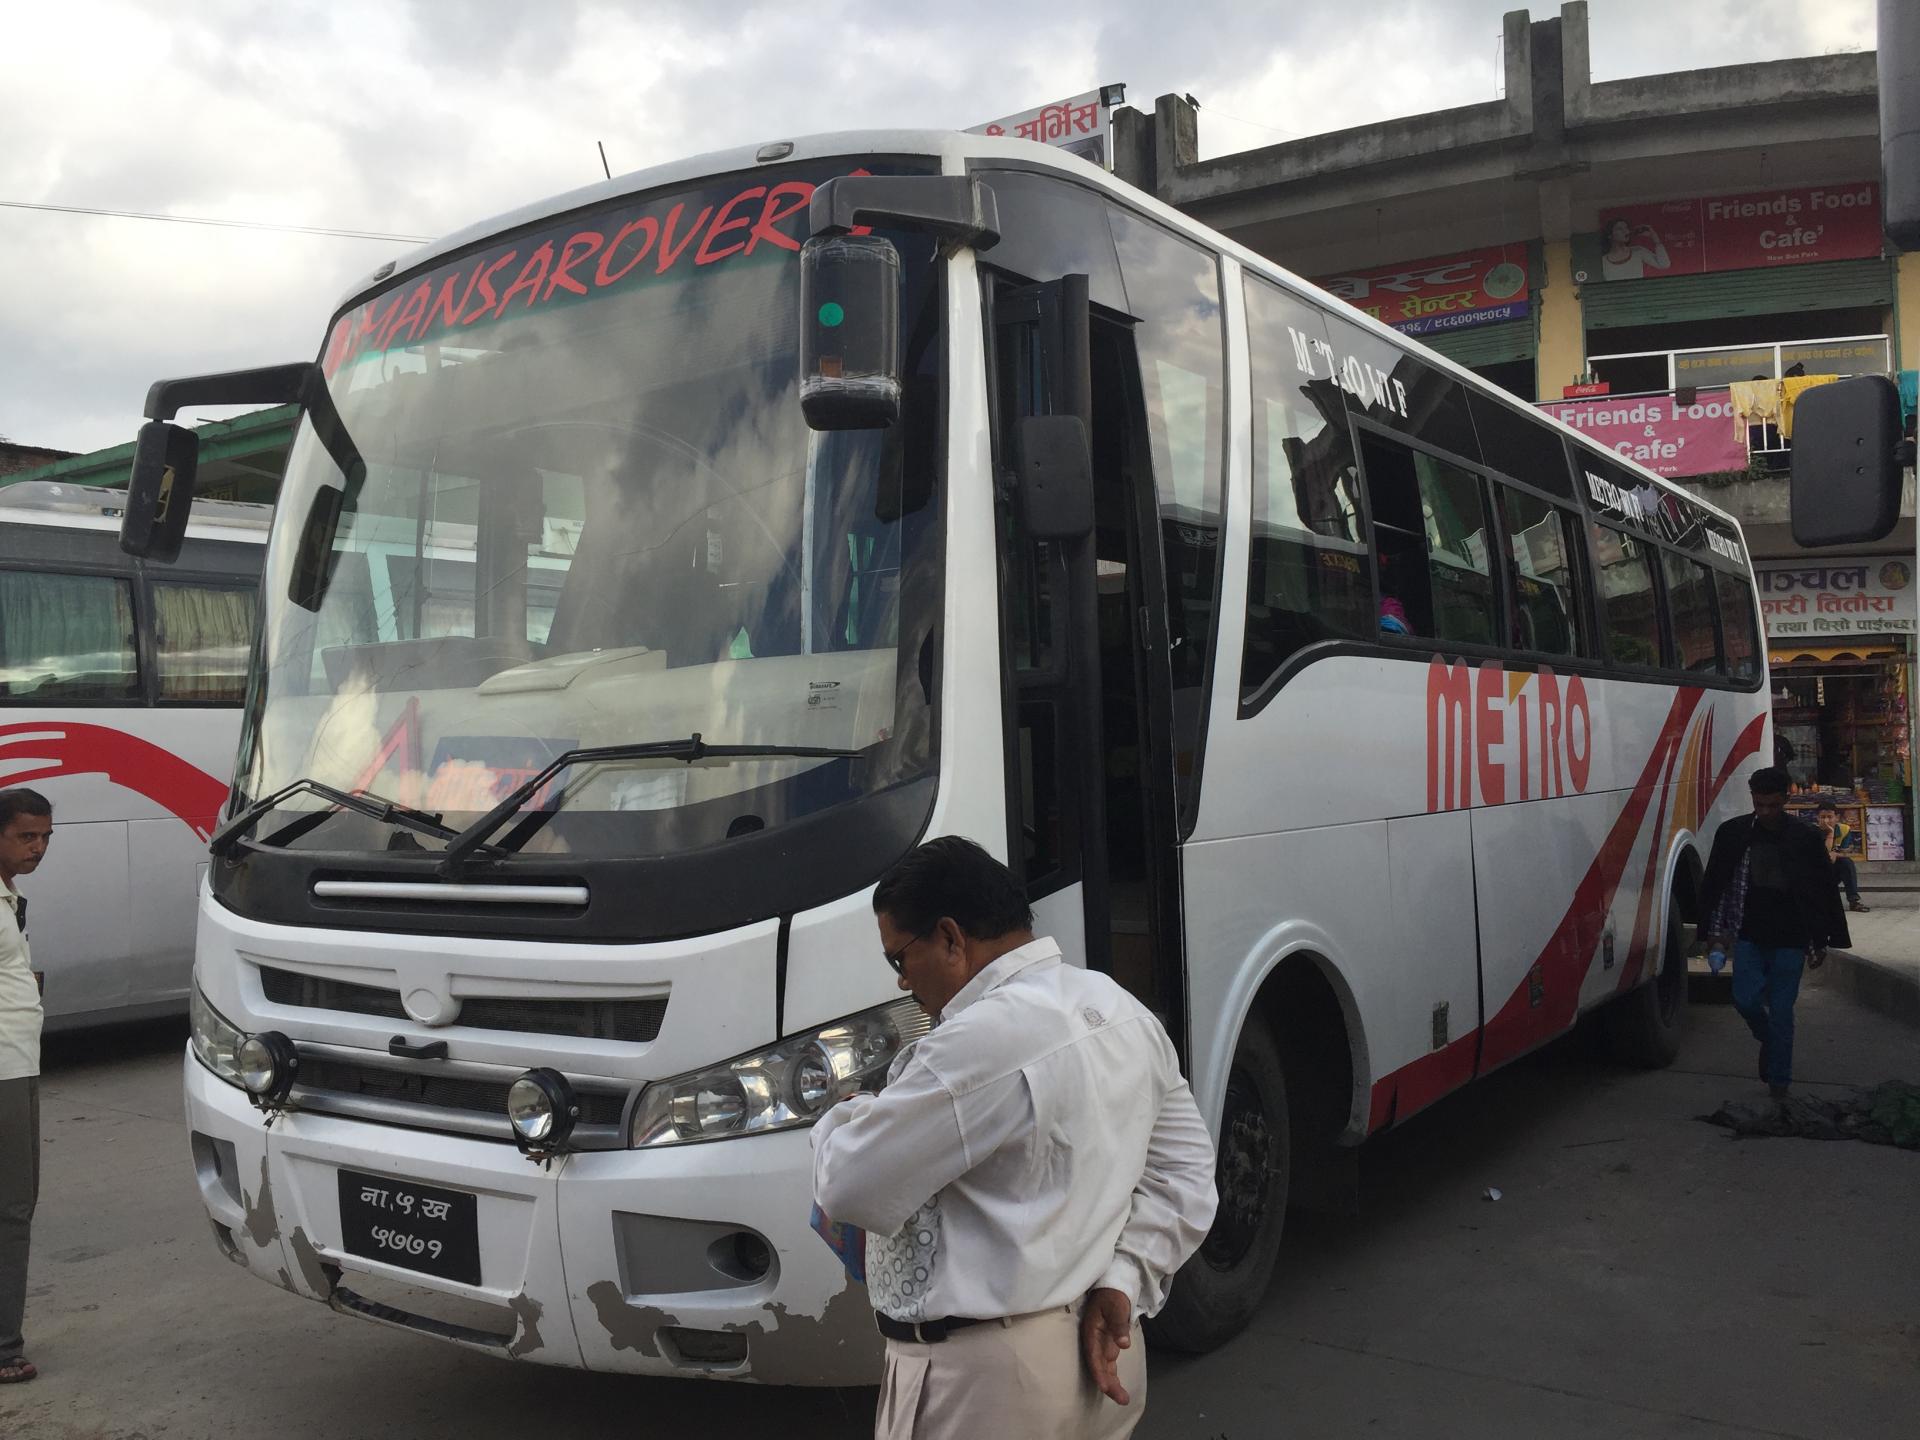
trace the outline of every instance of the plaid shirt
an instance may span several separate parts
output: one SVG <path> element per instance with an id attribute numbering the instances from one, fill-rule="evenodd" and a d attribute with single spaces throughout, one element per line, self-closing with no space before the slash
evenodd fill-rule
<path id="1" fill-rule="evenodd" d="M 1749 884 L 1750 854 L 1743 853 L 1731 881 L 1717 904 L 1707 929 L 1708 935 L 1734 938 L 1738 936 L 1744 920 L 1745 905 Z"/>

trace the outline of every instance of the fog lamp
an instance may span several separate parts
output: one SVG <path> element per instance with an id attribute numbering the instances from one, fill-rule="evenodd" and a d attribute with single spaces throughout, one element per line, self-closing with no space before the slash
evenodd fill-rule
<path id="1" fill-rule="evenodd" d="M 579 1107 L 571 1084 L 556 1070 L 542 1067 L 528 1071 L 514 1081 L 508 1091 L 507 1110 L 516 1143 L 522 1152 L 536 1158 L 546 1158 L 562 1150 L 577 1120 Z"/>
<path id="2" fill-rule="evenodd" d="M 255 1105 L 264 1109 L 277 1108 L 284 1103 L 297 1076 L 299 1057 L 293 1042 L 281 1032 L 269 1031 L 248 1036 L 235 1052 L 235 1063 L 240 1081 Z"/>

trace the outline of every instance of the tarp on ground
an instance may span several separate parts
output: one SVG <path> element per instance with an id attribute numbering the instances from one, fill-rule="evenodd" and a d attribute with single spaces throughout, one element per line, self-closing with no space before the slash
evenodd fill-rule
<path id="1" fill-rule="evenodd" d="M 1729 1129 L 1735 1138 L 1793 1137 L 1823 1140 L 1856 1140 L 1920 1150 L 1920 1085 L 1902 1081 L 1887 1081 L 1870 1089 L 1856 1089 L 1836 1100 L 1795 1094 L 1783 1100 L 1767 1099 L 1730 1101 L 1700 1120 Z"/>

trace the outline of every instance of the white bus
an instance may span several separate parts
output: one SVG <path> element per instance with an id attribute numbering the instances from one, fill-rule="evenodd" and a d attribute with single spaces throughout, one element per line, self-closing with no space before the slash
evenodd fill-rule
<path id="1" fill-rule="evenodd" d="M 239 731 L 270 506 L 200 501 L 178 564 L 167 570 L 134 560 L 117 543 L 124 492 L 45 481 L 21 481 L 0 488 L 0 788 L 26 784 L 55 805 L 56 839 L 50 858 L 24 886 L 37 965 L 46 972 L 46 1027 L 50 1031 L 185 1011 L 190 988 L 199 879 L 206 870 L 205 842 L 224 808 Z"/>
<path id="2" fill-rule="evenodd" d="M 810 1120 L 840 1089 L 875 1076 L 926 1024 L 881 962 L 869 907 L 874 880 L 921 837 L 963 832 L 1009 858 L 1071 957 L 1110 971 L 1165 1019 L 1220 1143 L 1221 1217 L 1155 1329 L 1159 1342 L 1201 1349 L 1241 1326 L 1270 1282 L 1287 1206 L 1340 1184 L 1356 1145 L 1603 1007 L 1624 1054 L 1657 1066 L 1676 1053 L 1686 992 L 1681 942 L 1709 842 L 1767 749 L 1765 671 L 1748 557 L 1733 521 L 1101 171 L 1037 145 L 969 135 L 893 132 L 774 144 L 624 176 L 473 228 L 383 269 L 346 298 L 315 363 L 155 386 L 125 543 L 166 546 L 158 496 L 191 470 L 173 408 L 238 396 L 304 402 L 266 566 L 263 638 L 231 810 L 203 893 L 187 1108 L 200 1187 L 224 1251 L 253 1274 L 334 1309 L 520 1359 L 600 1370 L 829 1384 L 873 1379 L 879 1350 L 866 1297 L 809 1229 Z"/>

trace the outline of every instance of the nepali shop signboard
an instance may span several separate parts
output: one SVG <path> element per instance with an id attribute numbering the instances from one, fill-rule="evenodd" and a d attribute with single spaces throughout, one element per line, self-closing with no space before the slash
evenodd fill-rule
<path id="1" fill-rule="evenodd" d="M 1519 243 L 1318 278 L 1314 283 L 1400 332 L 1417 336 L 1523 318 L 1529 313 L 1527 244 Z"/>
<path id="2" fill-rule="evenodd" d="M 1917 633 L 1913 563 L 1907 560 L 1880 556 L 1857 556 L 1835 561 L 1756 562 L 1755 569 L 1768 641 L 1787 639 L 1806 640 L 1821 637 Z"/>
<path id="3" fill-rule="evenodd" d="M 1124 85 L 1109 85 L 1077 96 L 970 128 L 969 133 L 1023 138 L 1057 147 L 1097 165 L 1112 168 L 1108 140 L 1112 109 L 1124 99 Z"/>
<path id="4" fill-rule="evenodd" d="M 1689 404 L 1681 405 L 1673 394 L 1545 402 L 1538 408 L 1624 457 L 1668 478 L 1747 470 L 1749 462 L 1743 430 L 1737 426 L 1727 390 L 1699 392 Z"/>
<path id="5" fill-rule="evenodd" d="M 1880 193 L 1877 182 L 1864 181 L 1847 184 L 1669 201 L 1602 210 L 1598 235 L 1580 237 L 1573 276 L 1577 283 L 1660 277 L 1878 257 L 1881 253 Z"/>

